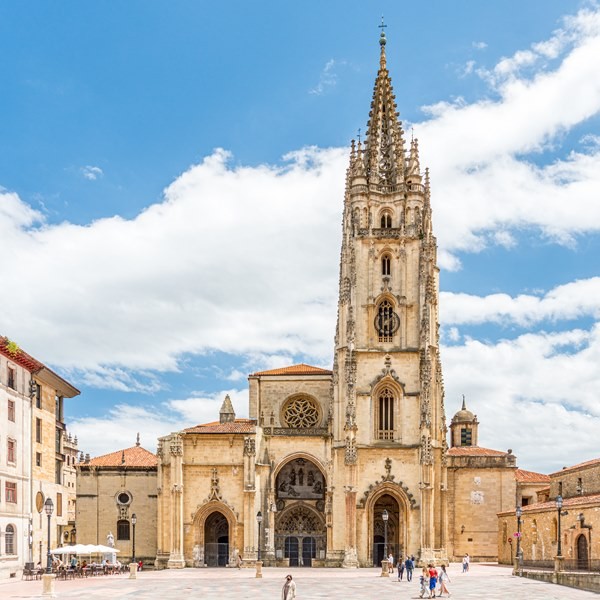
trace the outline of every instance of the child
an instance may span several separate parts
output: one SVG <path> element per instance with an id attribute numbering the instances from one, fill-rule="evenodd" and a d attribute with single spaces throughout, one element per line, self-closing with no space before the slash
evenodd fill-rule
<path id="1" fill-rule="evenodd" d="M 420 586 L 420 598 L 425 598 L 429 591 L 429 572 L 427 567 L 423 567 L 421 576 L 419 580 Z"/>

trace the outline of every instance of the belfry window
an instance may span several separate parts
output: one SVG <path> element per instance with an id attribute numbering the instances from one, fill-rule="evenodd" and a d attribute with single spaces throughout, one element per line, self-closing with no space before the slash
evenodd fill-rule
<path id="1" fill-rule="evenodd" d="M 381 262 L 382 266 L 382 275 L 385 276 L 390 276 L 391 272 L 391 260 L 389 255 L 384 255 L 382 258 Z"/>
<path id="2" fill-rule="evenodd" d="M 388 388 L 384 388 L 378 395 L 377 399 L 376 432 L 377 439 L 384 440 L 393 440 L 394 434 L 394 393 Z"/>
<path id="3" fill-rule="evenodd" d="M 398 315 L 394 312 L 394 308 L 390 301 L 386 299 L 381 302 L 378 307 L 375 319 L 375 326 L 380 342 L 392 342 L 394 335 L 398 329 L 400 321 Z"/>
<path id="4" fill-rule="evenodd" d="M 461 446 L 472 446 L 472 433 L 471 429 L 465 428 L 461 428 Z"/>
<path id="5" fill-rule="evenodd" d="M 381 215 L 381 228 L 384 229 L 388 229 L 392 227 L 392 217 L 390 213 L 386 212 Z"/>

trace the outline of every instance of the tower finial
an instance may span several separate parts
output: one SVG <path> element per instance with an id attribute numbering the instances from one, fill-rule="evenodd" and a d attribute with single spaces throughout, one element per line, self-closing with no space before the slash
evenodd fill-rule
<path id="1" fill-rule="evenodd" d="M 386 67 L 386 57 L 385 52 L 386 38 L 384 29 L 388 26 L 384 22 L 383 14 L 381 20 L 381 25 L 377 26 L 381 29 L 381 32 L 379 42 L 381 47 L 380 64 L 381 69 Z"/>
<path id="2" fill-rule="evenodd" d="M 466 410 L 466 401 L 464 393 L 462 396 L 463 403 L 462 401 L 462 410 Z"/>
<path id="3" fill-rule="evenodd" d="M 140 434 L 138 431 L 136 438 L 136 446 L 140 447 Z"/>

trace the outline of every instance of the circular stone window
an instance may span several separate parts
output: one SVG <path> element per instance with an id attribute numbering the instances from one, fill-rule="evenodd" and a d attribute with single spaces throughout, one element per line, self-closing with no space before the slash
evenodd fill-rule
<path id="1" fill-rule="evenodd" d="M 283 421 L 287 427 L 294 428 L 308 428 L 317 426 L 320 421 L 320 413 L 318 403 L 311 398 L 302 396 L 293 398 L 287 401 L 282 410 Z"/>
<path id="2" fill-rule="evenodd" d="M 121 492 L 120 494 L 119 492 L 117 499 L 118 503 L 122 505 L 126 505 L 130 504 L 132 499 L 130 494 L 127 492 Z"/>

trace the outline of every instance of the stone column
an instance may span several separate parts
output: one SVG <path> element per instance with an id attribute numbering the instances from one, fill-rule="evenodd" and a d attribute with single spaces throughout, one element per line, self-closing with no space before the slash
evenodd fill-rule
<path id="1" fill-rule="evenodd" d="M 171 542 L 170 557 L 168 561 L 168 568 L 181 568 L 185 567 L 185 562 L 183 554 L 183 475 L 182 471 L 183 451 L 183 442 L 180 436 L 178 435 L 172 439 L 170 446 L 172 483 L 171 481 Z"/>

